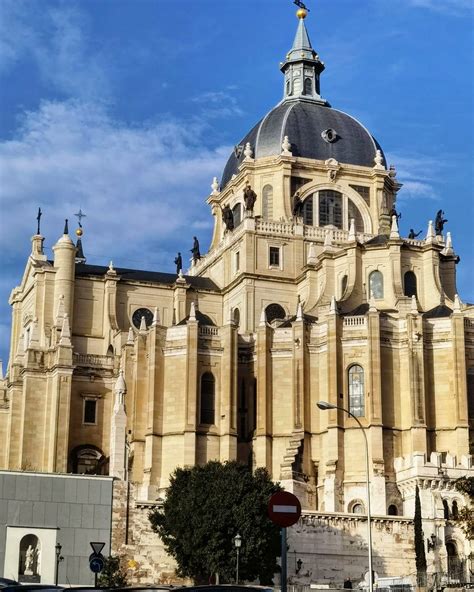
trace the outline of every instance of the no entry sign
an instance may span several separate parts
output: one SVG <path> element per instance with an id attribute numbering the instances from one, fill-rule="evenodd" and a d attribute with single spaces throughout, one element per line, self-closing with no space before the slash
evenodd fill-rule
<path id="1" fill-rule="evenodd" d="M 297 497 L 291 493 L 283 491 L 273 494 L 269 501 L 268 510 L 268 514 L 271 520 L 276 524 L 282 527 L 288 527 L 296 523 L 299 519 L 301 515 L 301 505 Z"/>

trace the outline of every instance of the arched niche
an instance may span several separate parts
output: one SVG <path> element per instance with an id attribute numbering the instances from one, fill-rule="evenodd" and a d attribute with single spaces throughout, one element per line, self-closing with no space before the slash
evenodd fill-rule
<path id="1" fill-rule="evenodd" d="M 27 534 L 20 539 L 19 550 L 19 559 L 18 574 L 20 582 L 39 583 L 41 580 L 41 546 L 39 538 L 34 534 Z"/>

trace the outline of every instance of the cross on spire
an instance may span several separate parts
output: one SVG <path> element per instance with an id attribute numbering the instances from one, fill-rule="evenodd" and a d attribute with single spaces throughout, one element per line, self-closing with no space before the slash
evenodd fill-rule
<path id="1" fill-rule="evenodd" d="M 82 228 L 82 226 L 81 222 L 82 218 L 87 217 L 86 214 L 83 213 L 81 209 L 79 209 L 78 213 L 74 214 L 78 219 L 79 227 Z"/>
<path id="2" fill-rule="evenodd" d="M 300 0 L 293 0 L 294 4 L 298 6 L 300 8 L 309 12 L 309 10 L 304 3 Z"/>
<path id="3" fill-rule="evenodd" d="M 38 213 L 36 218 L 37 222 L 37 235 L 40 235 L 40 222 L 42 214 L 42 212 L 40 206 L 38 209 Z"/>

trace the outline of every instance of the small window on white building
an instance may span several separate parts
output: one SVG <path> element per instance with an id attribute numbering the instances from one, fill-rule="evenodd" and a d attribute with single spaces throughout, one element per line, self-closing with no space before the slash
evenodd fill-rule
<path id="1" fill-rule="evenodd" d="M 84 399 L 83 418 L 83 424 L 90 425 L 95 425 L 97 422 L 97 401 L 94 399 Z"/>
<path id="2" fill-rule="evenodd" d="M 235 253 L 235 270 L 237 273 L 240 269 L 240 252 L 238 251 L 236 252 Z"/>
<path id="3" fill-rule="evenodd" d="M 280 267 L 280 247 L 269 246 L 269 266 L 272 267 Z"/>

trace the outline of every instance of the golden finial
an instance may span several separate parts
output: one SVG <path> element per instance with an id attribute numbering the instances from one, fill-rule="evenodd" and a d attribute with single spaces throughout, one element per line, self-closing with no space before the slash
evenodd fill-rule
<path id="1" fill-rule="evenodd" d="M 79 212 L 75 214 L 74 214 L 78 219 L 79 228 L 76 229 L 75 234 L 79 237 L 81 237 L 83 234 L 82 224 L 81 221 L 83 217 L 85 217 L 87 216 L 83 213 L 81 209 L 79 209 Z"/>
<path id="2" fill-rule="evenodd" d="M 77 228 L 75 232 L 75 234 L 79 237 L 83 235 L 83 231 L 82 228 Z"/>
<path id="3" fill-rule="evenodd" d="M 308 13 L 308 11 L 307 10 L 303 8 L 299 8 L 296 13 L 297 18 L 300 19 L 305 19 Z"/>

